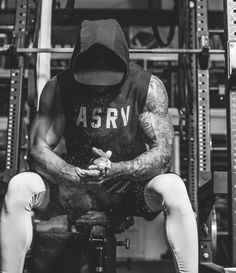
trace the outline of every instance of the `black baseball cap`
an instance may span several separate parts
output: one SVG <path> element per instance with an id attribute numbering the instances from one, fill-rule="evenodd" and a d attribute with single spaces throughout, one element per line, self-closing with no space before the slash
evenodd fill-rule
<path id="1" fill-rule="evenodd" d="M 115 85 L 121 82 L 125 75 L 126 67 L 123 61 L 112 51 L 104 46 L 99 44 L 95 44 L 84 53 L 80 54 L 77 59 L 72 68 L 73 70 L 74 76 L 77 81 L 83 84 L 92 85 Z"/>

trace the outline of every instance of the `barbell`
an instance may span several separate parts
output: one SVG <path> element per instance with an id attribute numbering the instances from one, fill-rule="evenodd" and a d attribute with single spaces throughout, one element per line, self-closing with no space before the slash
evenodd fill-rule
<path id="1" fill-rule="evenodd" d="M 158 48 L 156 49 L 131 49 L 130 48 L 129 53 L 134 54 L 138 53 L 139 54 L 199 54 L 204 51 L 201 50 L 203 49 L 193 49 L 165 48 Z M 65 47 L 67 48 L 15 48 L 15 52 L 19 54 L 36 53 L 72 53 L 74 49 L 69 47 Z M 10 45 L 6 45 L 2 47 L 0 47 L 0 54 L 6 54 L 11 50 L 12 46 Z M 226 50 L 216 49 L 210 49 L 208 50 L 209 54 L 224 54 Z"/>

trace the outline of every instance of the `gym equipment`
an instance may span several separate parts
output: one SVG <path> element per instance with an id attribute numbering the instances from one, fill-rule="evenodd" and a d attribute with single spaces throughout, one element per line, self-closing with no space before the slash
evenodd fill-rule
<path id="1" fill-rule="evenodd" d="M 228 195 L 230 215 L 229 220 L 229 229 L 231 265 L 235 267 L 236 265 L 236 152 L 235 154 L 236 148 L 236 121 L 236 79 L 236 0 L 229 0 L 224 2 L 225 14 L 225 21 L 226 37 L 225 41 L 226 55 L 226 68 L 227 74 L 226 85 L 228 97 L 227 118 L 227 122 L 228 132 L 227 136 L 228 140 L 228 157 L 229 161 L 228 180 Z"/>
<path id="2" fill-rule="evenodd" d="M 73 52 L 73 48 L 22 48 L 15 48 L 11 45 L 5 45 L 4 47 L 0 47 L 0 54 L 9 54 L 9 52 L 14 52 L 19 54 L 34 53 L 71 53 Z M 164 49 L 160 48 L 162 49 L 157 48 L 159 49 L 130 49 L 129 51 L 130 53 L 149 54 L 199 54 L 203 51 L 200 49 L 170 49 L 166 48 Z M 206 51 L 210 53 L 208 54 L 224 54 L 226 50 L 222 50 L 210 49 Z"/>
<path id="3" fill-rule="evenodd" d="M 121 219 L 115 219 L 102 212 L 94 211 L 89 211 L 88 213 L 75 220 L 70 219 L 69 222 L 70 229 L 66 232 L 60 233 L 54 231 L 44 232 L 39 232 L 35 233 L 34 242 L 33 247 L 27 261 L 27 267 L 30 271 L 40 273 L 60 273 L 69 272 L 74 273 L 78 272 L 85 273 L 97 273 L 101 272 L 106 273 L 115 273 L 117 267 L 124 266 L 131 270 L 132 265 L 131 258 L 126 261 L 117 262 L 116 257 L 116 247 L 124 246 L 126 249 L 130 249 L 130 242 L 128 238 L 123 241 L 117 241 L 114 234 L 123 232 L 134 224 L 133 217 L 124 217 Z"/>
<path id="4" fill-rule="evenodd" d="M 225 54 L 227 66 L 227 77 L 226 81 L 229 107 L 227 115 L 228 125 L 228 149 L 230 161 L 228 175 L 222 175 L 221 183 L 225 184 L 228 178 L 228 197 L 230 206 L 229 229 L 229 236 L 231 256 L 231 266 L 236 266 L 236 184 L 235 167 L 236 157 L 235 125 L 236 79 L 235 81 L 236 59 L 236 4 L 235 0 L 226 0 L 224 11 L 225 16 L 226 44 L 225 50 L 213 50 L 209 48 L 209 36 L 207 12 L 207 0 L 198 0 L 190 1 L 184 0 L 179 2 L 179 19 L 187 18 L 187 24 L 184 28 L 181 39 L 183 48 L 169 49 L 164 48 L 158 49 L 132 49 L 129 53 L 146 54 L 153 56 L 160 54 L 179 54 L 180 60 L 185 66 L 182 77 L 182 87 L 186 89 L 187 98 L 184 105 L 186 110 L 183 115 L 186 121 L 188 140 L 188 175 L 187 184 L 190 198 L 194 209 L 199 216 L 199 228 L 204 231 L 200 235 L 200 255 L 202 272 L 223 272 L 221 267 L 214 263 L 215 241 L 215 228 L 214 213 L 211 213 L 215 198 L 215 191 L 217 180 L 211 170 L 211 142 L 209 118 L 209 71 L 208 67 L 209 55 L 214 54 Z M 17 4 L 16 19 L 13 43 L 0 48 L 0 54 L 4 54 L 10 58 L 12 62 L 9 114 L 7 145 L 7 154 L 6 171 L 0 174 L 0 179 L 6 182 L 19 171 L 19 155 L 21 151 L 20 138 L 20 132 L 22 83 L 24 68 L 24 56 L 43 52 L 50 53 L 72 53 L 73 48 L 27 48 L 24 42 L 25 33 L 27 28 L 26 20 L 28 12 L 28 5 L 30 0 L 19 0 Z M 220 187 L 216 194 L 226 194 L 226 187 Z"/>

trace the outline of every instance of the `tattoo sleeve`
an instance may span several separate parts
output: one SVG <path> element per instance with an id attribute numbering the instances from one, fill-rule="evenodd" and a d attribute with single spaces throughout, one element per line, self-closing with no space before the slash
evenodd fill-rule
<path id="1" fill-rule="evenodd" d="M 139 118 L 139 123 L 142 130 L 145 141 L 149 148 L 147 151 L 130 161 L 120 162 L 117 166 L 117 176 L 125 176 L 134 180 L 141 180 L 150 179 L 157 175 L 164 173 L 170 169 L 172 162 L 172 150 L 174 134 L 173 126 L 168 114 L 168 98 L 166 90 L 162 82 L 156 77 L 152 75 L 150 82 L 146 102 L 142 113 Z"/>

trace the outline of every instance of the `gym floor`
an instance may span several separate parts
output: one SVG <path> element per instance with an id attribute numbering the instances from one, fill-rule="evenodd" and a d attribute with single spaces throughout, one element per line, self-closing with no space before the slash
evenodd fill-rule
<path id="1" fill-rule="evenodd" d="M 118 268 L 117 273 L 173 273 L 175 272 L 174 267 L 174 263 L 170 261 L 135 261 L 134 260 L 132 269 L 130 270 L 124 267 L 120 268 Z"/>

